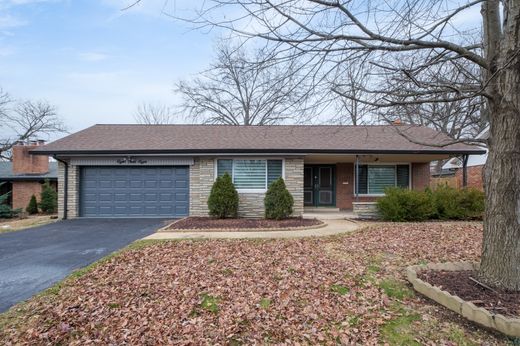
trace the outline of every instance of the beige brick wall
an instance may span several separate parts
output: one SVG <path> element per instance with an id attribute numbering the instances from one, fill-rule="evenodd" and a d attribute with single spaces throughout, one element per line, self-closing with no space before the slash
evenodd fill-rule
<path id="1" fill-rule="evenodd" d="M 194 159 L 194 163 L 190 168 L 190 216 L 208 216 L 207 200 L 213 184 L 215 169 L 214 165 L 215 161 L 215 157 L 203 157 Z M 301 216 L 303 212 L 303 158 L 287 158 L 285 161 L 285 180 L 287 187 L 294 199 L 294 216 Z M 264 217 L 264 193 L 240 193 L 239 210 L 239 216 L 244 217 Z M 79 216 L 79 166 L 69 165 L 68 190 L 68 218 L 74 218 Z M 63 219 L 64 193 L 64 164 L 60 162 L 58 166 L 58 216 Z"/>
<path id="2" fill-rule="evenodd" d="M 74 218 L 79 216 L 79 167 L 69 164 L 68 177 L 68 185 L 67 218 Z M 64 213 L 64 176 L 65 168 L 64 163 L 58 162 L 58 217 L 63 219 Z"/>
<path id="3" fill-rule="evenodd" d="M 194 164 L 190 169 L 190 216 L 208 216 L 207 200 L 213 184 L 215 171 L 215 158 L 211 157 L 206 157 L 202 158 L 196 158 Z M 294 216 L 301 216 L 303 212 L 303 158 L 287 158 L 285 161 L 285 181 L 288 189 L 294 199 Z M 239 217 L 264 217 L 264 193 L 239 193 Z"/>
<path id="4" fill-rule="evenodd" d="M 190 210 L 189 212 L 190 216 L 207 216 L 208 214 L 207 200 L 214 180 L 214 158 L 201 157 L 203 158 L 195 158 L 194 163 L 190 168 Z"/>

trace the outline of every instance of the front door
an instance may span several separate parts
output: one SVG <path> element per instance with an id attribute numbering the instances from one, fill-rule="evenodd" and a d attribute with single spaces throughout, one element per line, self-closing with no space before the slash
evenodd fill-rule
<path id="1" fill-rule="evenodd" d="M 305 206 L 313 206 L 317 207 L 324 206 L 335 206 L 335 166 L 331 165 L 304 165 L 304 202 Z"/>

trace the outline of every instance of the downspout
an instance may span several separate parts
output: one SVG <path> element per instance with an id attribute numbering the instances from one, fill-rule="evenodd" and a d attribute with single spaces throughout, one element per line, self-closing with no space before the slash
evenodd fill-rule
<path id="1" fill-rule="evenodd" d="M 469 156 L 467 155 L 463 155 L 463 171 L 462 184 L 464 188 L 467 187 L 467 165 Z"/>
<path id="2" fill-rule="evenodd" d="M 63 193 L 64 197 L 63 204 L 63 219 L 65 220 L 67 219 L 68 203 L 68 169 L 69 167 L 67 162 L 56 157 L 58 156 L 54 155 L 53 154 L 53 158 L 57 161 L 64 164 L 64 182 L 63 189 L 64 189 Z"/>
<path id="3" fill-rule="evenodd" d="M 355 197 L 357 203 L 359 199 L 359 159 L 358 155 L 356 155 L 355 168 Z"/>

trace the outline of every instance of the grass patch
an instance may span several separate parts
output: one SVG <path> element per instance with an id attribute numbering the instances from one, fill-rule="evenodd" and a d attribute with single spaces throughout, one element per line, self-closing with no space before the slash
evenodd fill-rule
<path id="1" fill-rule="evenodd" d="M 450 341 L 455 343 L 460 346 L 470 346 L 477 345 L 473 342 L 468 340 L 463 330 L 457 326 L 453 326 L 449 329 L 448 334 L 448 338 Z"/>
<path id="2" fill-rule="evenodd" d="M 202 293 L 201 296 L 202 300 L 200 305 L 202 309 L 206 310 L 213 313 L 218 313 L 219 307 L 218 308 L 219 299 L 218 297 L 212 296 L 206 293 Z"/>
<path id="3" fill-rule="evenodd" d="M 264 309 L 268 309 L 272 302 L 270 299 L 266 298 L 262 298 L 260 301 L 259 305 Z"/>
<path id="4" fill-rule="evenodd" d="M 361 318 L 358 316 L 354 316 L 350 318 L 349 317 L 348 323 L 350 327 L 355 327 L 359 325 L 361 321 Z"/>
<path id="5" fill-rule="evenodd" d="M 395 298 L 401 300 L 415 296 L 414 293 L 403 283 L 397 280 L 390 278 L 391 279 L 386 279 L 380 282 L 379 286 L 384 292 L 388 297 Z"/>
<path id="6" fill-rule="evenodd" d="M 414 332 L 413 323 L 421 319 L 419 314 L 414 313 L 414 314 L 405 315 L 395 319 L 389 321 L 382 326 L 381 331 L 381 336 L 385 342 L 391 345 L 420 345 L 420 343 L 415 340 L 414 336 Z"/>
<path id="7" fill-rule="evenodd" d="M 5 221 L 0 224 L 0 234 L 5 233 L 9 233 L 28 229 L 53 223 L 59 220 L 57 218 L 53 219 L 49 216 L 45 216 L 41 217 L 32 218 L 24 219 L 13 219 L 10 221 Z M 6 225 L 10 225 L 12 228 L 2 228 Z"/>
<path id="8" fill-rule="evenodd" d="M 331 291 L 339 294 L 340 295 L 345 295 L 349 293 L 350 289 L 347 287 L 342 285 L 336 284 L 335 284 L 330 287 Z"/>
<path id="9" fill-rule="evenodd" d="M 227 276 L 231 276 L 233 273 L 233 272 L 230 268 L 226 268 L 221 271 L 223 275 Z"/>

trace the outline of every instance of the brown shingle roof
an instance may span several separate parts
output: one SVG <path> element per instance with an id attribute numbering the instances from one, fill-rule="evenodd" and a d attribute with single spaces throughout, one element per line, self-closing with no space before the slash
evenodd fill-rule
<path id="1" fill-rule="evenodd" d="M 422 145 L 412 142 L 397 132 L 402 131 L 406 136 L 422 143 L 444 144 L 451 140 L 446 136 L 429 128 L 404 125 L 394 126 L 292 125 L 266 126 L 187 125 L 95 125 L 36 149 L 34 153 L 63 154 L 100 154 L 109 152 L 122 153 L 190 153 L 243 152 L 290 152 L 307 153 L 330 152 L 341 153 L 400 152 L 449 153 L 453 154 L 478 153 L 480 148 L 459 143 L 443 147 Z"/>

